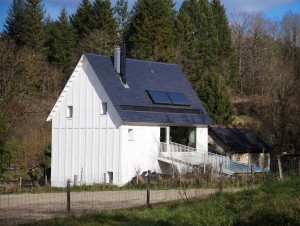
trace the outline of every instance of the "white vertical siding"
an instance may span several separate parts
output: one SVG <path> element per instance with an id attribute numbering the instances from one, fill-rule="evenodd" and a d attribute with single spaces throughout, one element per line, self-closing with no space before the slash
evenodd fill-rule
<path id="1" fill-rule="evenodd" d="M 107 171 L 113 172 L 114 176 L 114 183 L 118 183 L 119 166 L 120 140 L 120 131 L 116 125 L 120 125 L 121 121 L 117 113 L 111 103 L 106 93 L 88 62 L 85 62 L 81 69 L 77 67 L 72 76 L 73 80 L 64 91 L 66 93 L 65 98 L 61 99 L 60 107 L 52 119 L 52 155 L 51 180 L 52 186 L 65 186 L 67 179 L 73 180 L 75 175 L 77 175 L 77 180 L 79 184 L 87 183 L 102 182 Z M 108 115 L 100 115 L 100 109 L 101 101 L 108 103 Z M 67 106 L 73 106 L 73 118 L 66 118 Z"/>
<path id="2" fill-rule="evenodd" d="M 141 173 L 148 170 L 160 172 L 157 159 L 159 154 L 159 150 L 158 146 L 159 142 L 160 127 L 152 126 L 121 126 L 122 136 L 122 150 L 121 157 L 122 157 L 121 164 L 121 170 L 122 174 L 120 180 L 120 184 L 123 184 L 131 180 L 138 170 Z M 134 139 L 131 141 L 128 140 L 128 129 L 133 129 L 134 135 Z"/>

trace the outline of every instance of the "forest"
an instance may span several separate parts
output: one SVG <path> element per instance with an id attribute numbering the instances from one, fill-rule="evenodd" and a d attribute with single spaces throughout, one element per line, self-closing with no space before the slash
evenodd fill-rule
<path id="1" fill-rule="evenodd" d="M 74 14 L 70 15 L 63 7 L 56 21 L 49 17 L 42 0 L 13 0 L 10 6 L 3 30 L 0 34 L 0 170 L 12 167 L 27 170 L 36 167 L 49 167 L 51 154 L 51 124 L 44 122 L 82 54 L 87 52 L 111 56 L 116 46 L 126 43 L 128 57 L 145 60 L 174 63 L 179 65 L 216 124 L 247 126 L 253 129 L 272 149 L 272 154 L 300 152 L 300 19 L 300 15 L 288 11 L 281 19 L 273 20 L 267 19 L 263 13 L 236 12 L 228 17 L 221 0 L 185 0 L 179 10 L 175 10 L 175 2 L 171 0 L 136 0 L 132 8 L 128 8 L 128 0 L 118 0 L 114 7 L 109 0 L 82 0 Z"/>

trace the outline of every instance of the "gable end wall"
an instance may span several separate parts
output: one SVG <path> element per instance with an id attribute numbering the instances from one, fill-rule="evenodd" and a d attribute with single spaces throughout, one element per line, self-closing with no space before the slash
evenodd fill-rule
<path id="1" fill-rule="evenodd" d="M 104 89 L 87 60 L 84 60 L 82 66 L 75 71 L 71 77 L 72 81 L 68 82 L 69 86 L 57 109 L 52 119 L 52 141 L 51 186 L 64 186 L 69 178 L 73 182 L 77 176 L 77 184 L 86 184 L 107 182 L 108 178 L 108 172 L 114 172 L 114 178 L 117 179 L 120 171 L 119 157 L 120 147 L 120 129 L 121 121 L 116 111 L 112 105 Z M 108 115 L 100 115 L 102 101 L 107 103 L 108 109 Z M 73 118 L 67 118 L 67 110 L 68 106 L 73 106 Z"/>

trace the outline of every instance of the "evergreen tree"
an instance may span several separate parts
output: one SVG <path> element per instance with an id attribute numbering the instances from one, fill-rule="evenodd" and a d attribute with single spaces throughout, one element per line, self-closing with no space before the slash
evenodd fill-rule
<path id="1" fill-rule="evenodd" d="M 119 34 L 123 35 L 124 31 L 125 28 L 128 20 L 129 15 L 128 10 L 128 0 L 117 0 L 116 5 L 114 9 L 115 14 L 117 19 L 118 25 Z"/>
<path id="2" fill-rule="evenodd" d="M 134 6 L 134 11 L 127 31 L 125 39 L 128 46 L 129 55 L 135 58 L 156 61 L 162 61 L 169 62 L 173 60 L 174 52 L 174 34 L 173 30 L 174 26 L 174 20 L 175 12 L 173 8 L 175 4 L 170 0 L 138 0 Z"/>
<path id="3" fill-rule="evenodd" d="M 93 14 L 94 16 L 93 6 L 90 0 L 82 0 L 81 4 L 78 7 L 75 14 L 72 15 L 70 19 L 72 24 L 75 29 L 78 36 L 77 38 L 79 38 L 84 34 L 88 34 L 93 30 L 95 22 Z"/>
<path id="4" fill-rule="evenodd" d="M 71 25 L 65 7 L 61 11 L 57 21 L 55 22 L 49 23 L 48 28 L 49 26 L 47 37 L 47 42 L 46 44 L 48 48 L 48 56 L 50 61 L 53 62 L 63 69 L 67 69 L 73 65 L 74 55 L 74 50 L 76 42 L 75 41 L 75 34 L 74 30 Z"/>
<path id="5" fill-rule="evenodd" d="M 202 71 L 218 64 L 218 53 L 219 43 L 213 14 L 211 5 L 209 4 L 208 0 L 185 0 L 182 5 L 180 11 L 185 11 L 190 17 L 192 22 L 195 27 L 195 31 L 194 35 L 197 40 L 197 51 L 198 57 L 202 62 L 198 62 L 200 71 Z"/>
<path id="6" fill-rule="evenodd" d="M 219 71 L 220 73 L 227 83 L 233 83 L 233 78 L 235 77 L 236 67 L 235 57 L 231 39 L 231 32 L 226 14 L 225 7 L 221 4 L 220 0 L 212 0 L 212 7 L 215 20 L 215 25 L 217 29 L 217 35 L 219 42 L 219 44 L 218 55 L 220 59 L 219 64 Z"/>
<path id="7" fill-rule="evenodd" d="M 13 1 L 8 12 L 7 18 L 6 18 L 4 26 L 4 34 L 11 38 L 18 44 L 20 44 L 20 35 L 22 32 L 22 25 L 24 21 L 25 17 L 24 8 L 24 0 L 13 0 Z"/>
<path id="8" fill-rule="evenodd" d="M 195 27 L 186 11 L 181 10 L 177 16 L 175 23 L 176 35 L 176 59 L 177 64 L 179 64 L 193 86 L 196 84 L 199 78 L 198 77 L 199 66 L 201 62 L 201 60 L 198 55 L 198 45 L 197 39 L 195 35 Z"/>
<path id="9" fill-rule="evenodd" d="M 43 23 L 44 15 L 44 10 L 42 4 L 41 5 L 42 0 L 26 0 L 25 3 L 25 18 L 23 22 L 22 29 L 22 33 L 20 34 L 21 44 L 27 46 L 36 51 L 37 50 L 39 51 L 43 49 L 44 43 L 44 27 Z"/>
<path id="10" fill-rule="evenodd" d="M 91 52 L 95 53 L 108 55 L 112 54 L 115 47 L 119 41 L 117 29 L 117 22 L 113 14 L 113 9 L 111 8 L 111 4 L 109 0 L 95 0 L 93 7 L 93 18 L 94 24 L 91 28 L 91 30 L 88 34 L 84 34 L 81 39 L 79 45 L 81 52 Z"/>
<path id="11" fill-rule="evenodd" d="M 96 29 L 100 30 L 104 28 L 107 28 L 113 32 L 115 32 L 117 28 L 117 22 L 113 14 L 113 10 L 111 6 L 110 0 L 95 0 L 93 7 L 94 8 L 94 12 L 95 22 L 94 29 Z"/>
<path id="12" fill-rule="evenodd" d="M 226 87 L 221 81 L 219 74 L 212 67 L 210 70 L 206 69 L 203 73 L 202 77 L 196 89 L 196 92 L 203 103 L 210 116 L 214 121 L 214 123 L 221 124 L 228 124 L 232 123 L 234 111 L 231 103 L 230 98 L 227 92 Z"/>
<path id="13" fill-rule="evenodd" d="M 213 13 L 212 8 L 208 0 L 184 0 L 176 21 L 176 30 L 177 34 L 176 39 L 177 55 L 177 59 L 181 64 L 186 75 L 211 116 L 216 123 L 229 123 L 232 121 L 233 109 L 225 84 L 221 80 L 219 72 L 220 71 L 215 69 L 220 67 L 220 43 L 218 37 L 218 31 Z"/>

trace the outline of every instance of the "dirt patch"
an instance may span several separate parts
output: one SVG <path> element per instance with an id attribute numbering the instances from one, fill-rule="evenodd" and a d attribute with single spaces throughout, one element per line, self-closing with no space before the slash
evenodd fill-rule
<path id="1" fill-rule="evenodd" d="M 0 225 L 15 225 L 28 223 L 32 223 L 38 221 L 66 215 L 67 201 L 67 197 L 65 193 L 45 193 L 41 194 L 29 194 L 7 195 L 0 195 Z M 146 205 L 146 191 L 136 190 L 130 190 L 128 191 L 113 191 L 91 192 L 75 192 L 71 193 L 71 214 L 78 215 L 88 213 L 95 213 L 104 210 L 127 208 L 136 207 Z M 199 198 L 214 194 L 219 191 L 214 189 L 188 189 L 186 190 L 163 190 L 151 191 L 150 196 L 150 201 L 152 204 L 172 201 L 176 200 L 196 197 Z M 233 192 L 238 190 L 229 190 Z"/>

